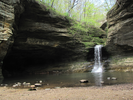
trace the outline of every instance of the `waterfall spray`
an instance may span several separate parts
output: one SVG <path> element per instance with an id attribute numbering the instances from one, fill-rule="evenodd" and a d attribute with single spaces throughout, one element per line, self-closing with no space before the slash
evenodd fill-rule
<path id="1" fill-rule="evenodd" d="M 101 52 L 101 48 L 104 46 L 100 45 L 96 45 L 94 51 L 95 49 L 94 53 L 95 51 L 95 62 L 94 66 L 92 70 L 93 73 L 102 72 L 103 72 L 103 70 L 101 62 L 102 53 Z"/>

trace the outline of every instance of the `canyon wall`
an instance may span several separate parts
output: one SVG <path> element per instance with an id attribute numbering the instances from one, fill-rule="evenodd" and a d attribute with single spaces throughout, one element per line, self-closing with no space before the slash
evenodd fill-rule
<path id="1" fill-rule="evenodd" d="M 108 38 L 107 42 L 108 50 L 111 54 L 124 54 L 124 52 L 129 53 L 127 52 L 132 52 L 133 50 L 133 1 L 131 0 L 117 0 L 116 4 L 113 7 L 108 13 L 107 15 L 108 27 Z"/>
<path id="2" fill-rule="evenodd" d="M 65 71 L 65 72 L 77 69 L 82 69 L 80 70 L 86 71 L 85 67 L 86 68 L 88 68 L 87 56 L 94 55 L 88 53 L 88 49 L 91 44 L 91 48 L 97 44 L 97 40 L 103 43 L 102 38 L 105 37 L 106 39 L 106 33 L 102 30 L 99 28 L 90 27 L 92 28 L 87 32 L 89 33 L 84 33 L 79 29 L 73 29 L 72 25 L 77 23 L 77 22 L 65 16 L 60 15 L 50 8 L 43 3 L 42 2 L 38 2 L 34 0 L 0 0 L 0 76 L 9 77 L 22 75 L 29 74 L 46 74 L 51 72 L 57 72 L 61 71 L 61 72 Z M 94 37 L 96 37 L 96 40 L 92 38 L 89 37 L 88 34 L 93 34 L 95 31 Z M 93 41 L 93 43 L 91 43 L 91 38 Z M 71 33 L 70 31 L 71 28 Z"/>
<path id="3" fill-rule="evenodd" d="M 67 66 L 64 63 L 80 60 L 80 59 L 84 60 L 86 56 L 85 55 L 86 51 L 84 45 L 77 40 L 72 37 L 71 34 L 68 34 L 68 29 L 71 25 L 71 20 L 69 20 L 65 17 L 57 15 L 55 12 L 49 9 L 44 5 L 38 3 L 33 0 L 1 0 L 0 3 L 0 57 L 0 71 L 2 67 L 2 72 L 4 76 L 5 77 L 18 76 L 16 75 L 22 74 L 36 72 L 39 70 L 45 69 L 52 66 L 58 68 Z M 0 73 L 1 78 L 2 74 Z"/>
<path id="4" fill-rule="evenodd" d="M 22 8 L 21 4 L 19 0 L 5 0 L 7 1 L 3 0 L 0 0 L 0 79 L 2 76 L 1 69 L 3 62 L 3 60 L 7 53 L 9 47 L 13 44 L 14 40 L 15 39 L 11 37 L 16 33 L 15 30 L 16 30 L 15 27 L 13 27 L 15 23 L 15 16 L 17 13 L 18 17 L 23 11 L 23 6 Z M 20 6 L 20 7 L 17 6 L 21 5 Z M 18 8 L 17 9 L 17 10 L 14 9 Z"/>
<path id="5" fill-rule="evenodd" d="M 119 70 L 123 69 L 130 67 L 129 70 L 126 71 L 132 71 L 133 67 L 133 0 L 117 0 L 116 4 L 113 7 L 108 13 L 107 15 L 108 31 L 107 47 L 107 51 L 112 55 L 111 58 L 112 61 L 111 62 L 110 67 L 118 67 L 118 71 Z"/>

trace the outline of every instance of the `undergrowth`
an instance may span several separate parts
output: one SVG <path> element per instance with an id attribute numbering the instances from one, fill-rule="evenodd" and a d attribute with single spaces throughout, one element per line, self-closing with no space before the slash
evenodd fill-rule
<path id="1" fill-rule="evenodd" d="M 82 23 L 75 20 L 69 17 L 67 13 L 64 13 L 58 12 L 53 8 L 49 6 L 49 5 L 45 3 L 40 1 L 41 0 L 35 0 L 37 1 L 41 4 L 45 5 L 46 6 L 46 10 L 50 11 L 54 13 L 54 14 L 52 15 L 57 16 L 55 15 L 60 16 L 67 18 L 68 21 L 69 19 L 70 24 L 72 25 L 67 27 L 68 31 L 68 34 L 71 34 L 74 39 L 76 39 L 85 45 L 86 48 L 90 48 L 96 46 L 94 45 L 102 44 L 100 45 L 105 45 L 106 41 L 106 38 L 107 37 L 103 38 L 100 38 L 101 35 L 105 35 L 106 36 L 106 33 L 107 32 L 105 32 L 100 29 L 96 27 L 92 24 L 90 25 L 85 24 L 87 23 Z"/>

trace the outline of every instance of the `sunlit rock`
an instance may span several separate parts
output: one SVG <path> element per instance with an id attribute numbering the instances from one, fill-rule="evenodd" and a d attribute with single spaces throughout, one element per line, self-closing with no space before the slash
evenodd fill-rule
<path id="1" fill-rule="evenodd" d="M 115 77 L 110 78 L 113 80 L 117 80 L 117 78 Z"/>
<path id="2" fill-rule="evenodd" d="M 88 83 L 88 80 L 84 79 L 80 80 L 80 83 Z"/>

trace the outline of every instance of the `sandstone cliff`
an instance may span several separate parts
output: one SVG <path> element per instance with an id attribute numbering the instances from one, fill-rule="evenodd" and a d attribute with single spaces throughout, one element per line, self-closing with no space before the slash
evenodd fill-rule
<path id="1" fill-rule="evenodd" d="M 14 40 L 13 39 L 15 38 L 12 38 L 13 34 L 14 32 L 14 34 L 16 33 L 14 28 L 13 25 L 15 22 L 15 15 L 18 14 L 18 16 L 24 11 L 22 10 L 23 8 L 21 10 L 21 6 L 17 8 L 19 9 L 17 10 L 14 9 L 18 6 L 18 2 L 20 5 L 20 1 L 16 0 L 5 0 L 7 1 L 3 0 L 0 0 L 0 67 L 2 66 L 3 62 L 3 60 L 5 56 L 7 53 L 9 47 L 13 44 Z M 0 77 L 2 77 L 1 72 L 1 67 L 0 70 Z"/>
<path id="2" fill-rule="evenodd" d="M 108 51 L 112 56 L 112 61 L 110 65 L 110 66 L 115 67 L 119 67 L 118 70 L 122 69 L 120 68 L 121 66 L 123 70 L 124 69 L 128 67 L 133 67 L 133 61 L 132 63 L 133 57 L 132 59 L 133 51 L 133 1 L 131 0 L 117 0 L 117 2 L 113 7 L 108 13 L 107 16 L 108 28 L 108 32 L 107 47 Z M 130 72 L 132 69 L 133 68 L 130 68 Z"/>
<path id="3" fill-rule="evenodd" d="M 132 39 L 133 35 L 133 1 L 131 0 L 117 0 L 117 2 L 112 9 L 108 12 L 107 16 L 108 26 L 108 39 L 107 43 L 108 47 L 108 51 L 113 54 L 117 54 L 119 53 L 121 54 L 125 52 L 129 52 L 131 51 L 132 53 L 133 47 L 133 37 Z"/>
<path id="4" fill-rule="evenodd" d="M 79 38 L 80 36 L 76 34 L 79 32 L 83 33 L 79 30 L 73 31 L 77 33 L 72 34 L 70 31 L 72 24 L 73 20 L 67 18 L 67 17 L 59 15 L 52 10 L 47 8 L 48 7 L 39 3 L 34 0 L 1 0 L 0 3 L 0 60 L 4 77 L 16 76 L 19 75 L 27 73 L 43 73 L 43 74 L 48 71 L 48 68 L 52 68 L 53 72 L 55 70 L 61 71 L 65 70 L 66 71 L 73 67 L 74 66 L 78 67 L 79 66 L 84 66 L 88 64 L 88 63 L 77 64 L 75 65 L 71 63 L 78 62 L 76 61 L 82 62 L 86 61 L 88 53 L 87 46 L 92 46 L 96 45 L 96 43 L 84 45 L 90 41 L 91 40 L 84 40 Z M 106 37 L 106 33 L 101 30 L 96 28 L 94 28 L 95 32 L 96 32 L 95 37 L 101 38 Z M 88 32 L 88 34 L 93 34 L 90 32 Z M 100 42 L 103 43 L 102 39 Z M 97 32 L 101 32 L 100 34 Z"/>

